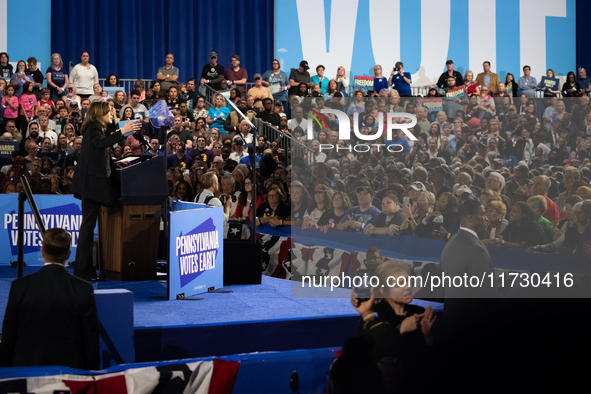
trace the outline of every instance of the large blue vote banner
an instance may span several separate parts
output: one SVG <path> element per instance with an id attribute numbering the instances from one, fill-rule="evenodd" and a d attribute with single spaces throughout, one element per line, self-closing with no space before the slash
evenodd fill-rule
<path id="1" fill-rule="evenodd" d="M 206 207 L 202 204 L 186 203 L 175 203 L 170 214 L 169 282 L 168 287 L 168 299 L 179 299 L 221 288 L 223 284 L 223 207 Z"/>
<path id="2" fill-rule="evenodd" d="M 33 195 L 46 229 L 56 228 L 62 228 L 69 232 L 72 238 L 71 249 L 72 260 L 75 255 L 82 219 L 81 202 L 70 195 Z M 0 264 L 9 264 L 17 259 L 18 249 L 18 194 L 0 194 L 0 212 L 2 216 L 2 227 L 0 231 Z M 29 265 L 43 265 L 43 260 L 40 250 L 42 243 L 42 237 L 28 203 L 26 201 L 24 220 L 24 260 Z"/>

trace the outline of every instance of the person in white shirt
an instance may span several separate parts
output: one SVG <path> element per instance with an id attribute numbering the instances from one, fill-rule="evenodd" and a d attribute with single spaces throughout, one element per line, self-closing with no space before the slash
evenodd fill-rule
<path id="1" fill-rule="evenodd" d="M 197 203 L 205 204 L 212 207 L 223 206 L 224 210 L 224 225 L 227 225 L 227 223 L 232 203 L 232 198 L 226 199 L 225 204 L 226 205 L 222 204 L 221 200 L 215 196 L 219 189 L 219 184 L 217 176 L 212 172 L 207 172 L 202 176 L 200 181 L 202 186 L 204 187 L 204 190 L 195 197 L 194 202 Z"/>
<path id="2" fill-rule="evenodd" d="M 243 145 L 251 144 L 252 146 L 253 140 L 253 134 L 250 133 L 250 125 L 248 121 L 244 120 L 242 120 L 239 125 L 239 133 L 235 135 L 233 139 L 234 141 L 239 140 L 243 141 Z"/>
<path id="3" fill-rule="evenodd" d="M 299 127 L 303 129 L 303 130 L 307 130 L 307 119 L 303 118 L 304 111 L 302 107 L 298 106 L 295 110 L 294 112 L 295 114 L 295 118 L 291 119 L 288 120 L 288 127 L 292 134 L 296 127 Z"/>
<path id="4" fill-rule="evenodd" d="M 44 138 L 49 138 L 51 141 L 52 149 L 56 146 L 58 137 L 56 133 L 48 127 L 49 121 L 48 116 L 44 115 L 39 117 L 38 119 L 40 127 L 39 136 L 43 137 Z"/>
<path id="5" fill-rule="evenodd" d="M 81 55 L 81 63 L 77 64 L 70 72 L 70 82 L 76 86 L 78 94 L 83 98 L 87 98 L 93 94 L 93 85 L 99 82 L 98 71 L 93 65 L 89 63 L 89 54 L 85 50 Z"/>
<path id="6" fill-rule="evenodd" d="M 245 157 L 248 157 L 248 153 L 244 150 L 244 145 L 242 140 L 240 139 L 235 139 L 233 142 L 234 151 L 230 154 L 229 159 L 232 160 L 236 161 L 238 163 L 241 161 L 239 160 Z"/>

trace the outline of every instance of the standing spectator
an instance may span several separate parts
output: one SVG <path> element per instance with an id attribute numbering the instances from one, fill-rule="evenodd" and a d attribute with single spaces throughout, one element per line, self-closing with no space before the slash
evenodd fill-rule
<path id="1" fill-rule="evenodd" d="M 535 97 L 535 92 L 538 84 L 536 78 L 530 75 L 531 71 L 531 67 L 526 64 L 523 68 L 524 75 L 519 78 L 518 85 L 518 97 L 524 95 L 531 98 Z"/>
<path id="2" fill-rule="evenodd" d="M 19 103 L 19 99 L 14 95 L 15 89 L 12 85 L 7 85 L 3 94 L 2 100 L 2 104 L 4 107 L 4 124 L 7 125 L 9 121 L 13 121 L 20 132 L 18 121 Z"/>
<path id="3" fill-rule="evenodd" d="M 98 322 L 93 287 L 89 284 L 69 274 L 65 269 L 65 265 L 70 255 L 71 236 L 64 229 L 52 228 L 44 234 L 41 250 L 44 261 L 44 267 L 38 272 L 16 280 L 11 285 L 2 332 L 3 336 L 0 348 L 0 366 L 39 366 L 60 365 L 72 368 L 90 370 L 99 369 L 99 343 Z"/>
<path id="4" fill-rule="evenodd" d="M 240 57 L 236 54 L 231 57 L 231 61 L 232 67 L 226 71 L 226 78 L 229 82 L 228 81 L 228 86 L 235 84 L 237 89 L 240 94 L 240 98 L 244 98 L 246 93 L 246 84 L 248 76 L 247 70 L 240 67 Z"/>
<path id="5" fill-rule="evenodd" d="M 311 77 L 311 82 L 320 86 L 320 94 L 322 94 L 326 93 L 328 85 L 329 79 L 324 76 L 325 68 L 323 65 L 319 65 L 316 67 L 316 71 L 317 75 Z"/>
<path id="6" fill-rule="evenodd" d="M 490 93 L 498 93 L 498 87 L 499 79 L 498 74 L 491 72 L 491 65 L 489 61 L 485 61 L 483 64 L 483 72 L 478 74 L 476 81 L 479 85 L 489 87 Z"/>
<path id="7" fill-rule="evenodd" d="M 85 51 L 81 53 L 81 63 L 77 64 L 71 71 L 70 76 L 70 81 L 77 87 L 77 91 L 81 98 L 87 98 L 93 94 L 93 88 L 94 84 L 99 82 L 98 72 L 94 65 L 89 63 L 89 53 Z"/>
<path id="8" fill-rule="evenodd" d="M 388 80 L 382 74 L 383 70 L 381 65 L 375 65 L 373 69 L 374 73 L 373 89 L 376 94 L 376 95 L 380 93 L 382 89 L 388 89 Z"/>
<path id="9" fill-rule="evenodd" d="M 447 71 L 441 74 L 436 85 L 433 86 L 443 89 L 447 89 L 448 77 L 454 77 L 456 84 L 454 85 L 459 86 L 464 85 L 464 80 L 460 72 L 454 70 L 454 63 L 451 59 L 446 61 L 446 65 Z"/>
<path id="10" fill-rule="evenodd" d="M 33 92 L 39 101 L 41 97 L 41 89 L 43 82 L 43 75 L 37 67 L 37 61 L 35 57 L 29 57 L 27 60 L 28 67 L 26 71 L 26 75 L 31 76 L 34 83 Z"/>
<path id="11" fill-rule="evenodd" d="M 47 86 L 49 87 L 51 94 L 51 99 L 54 103 L 65 95 L 64 88 L 66 86 L 69 84 L 68 73 L 63 67 L 63 62 L 60 54 L 54 53 L 51 57 L 51 65 L 47 68 L 46 72 Z"/>
<path id="12" fill-rule="evenodd" d="M 582 90 L 587 93 L 591 92 L 591 77 L 587 77 L 587 73 L 585 68 L 579 68 L 579 77 L 577 78 L 577 82 L 579 85 L 581 90 Z"/>
<path id="13" fill-rule="evenodd" d="M 21 131 L 25 124 L 26 125 L 28 121 L 32 121 L 36 115 L 37 109 L 37 100 L 33 92 L 33 82 L 26 82 L 23 86 L 23 92 L 20 97 L 19 100 L 20 109 L 19 114 L 21 118 Z"/>
<path id="14" fill-rule="evenodd" d="M 272 85 L 279 84 L 279 92 L 273 94 L 273 98 L 275 102 L 280 101 L 284 107 L 284 111 L 287 111 L 288 93 L 289 79 L 286 73 L 281 70 L 279 61 L 276 59 L 274 59 L 272 65 L 272 69 L 265 72 L 262 76 L 262 83 L 265 87 L 269 87 Z"/>
<path id="15" fill-rule="evenodd" d="M 9 78 L 12 76 L 13 72 L 13 67 L 9 62 L 9 55 L 5 52 L 1 52 L 0 55 L 0 77 L 3 78 Z"/>
<path id="16" fill-rule="evenodd" d="M 299 85 L 304 82 L 309 88 L 311 84 L 310 75 L 308 71 L 309 69 L 308 62 L 304 60 L 299 63 L 299 68 L 297 69 L 292 68 L 289 76 L 290 88 L 289 93 L 292 95 L 298 95 Z"/>
<path id="17" fill-rule="evenodd" d="M 412 95 L 411 88 L 410 84 L 412 83 L 411 74 L 407 72 L 404 72 L 404 66 L 402 62 L 398 61 L 392 71 L 389 79 L 389 83 L 399 94 L 399 96 L 408 97 Z"/>
<path id="18" fill-rule="evenodd" d="M 157 80 L 161 83 L 161 87 L 164 91 L 168 91 L 170 87 L 176 85 L 179 75 L 179 69 L 173 66 L 174 58 L 173 54 L 167 54 L 165 60 L 165 66 L 158 69 L 157 76 Z"/>
<path id="19" fill-rule="evenodd" d="M 263 100 L 267 98 L 273 99 L 273 95 L 268 87 L 263 86 L 263 80 L 260 74 L 256 73 L 253 77 L 255 83 L 254 87 L 248 90 L 248 95 L 249 95 L 255 98 L 254 105 L 256 107 L 260 109 L 258 110 L 263 110 L 264 106 L 263 105 Z"/>
<path id="20" fill-rule="evenodd" d="M 207 119 L 206 121 L 210 128 L 218 128 L 218 130 L 224 130 L 224 123 L 226 119 L 230 113 L 230 109 L 224 106 L 225 98 L 220 94 L 215 95 L 214 107 L 210 108 L 207 114 Z"/>
<path id="21" fill-rule="evenodd" d="M 201 75 L 201 79 L 200 84 L 202 85 L 206 84 L 213 89 L 217 91 L 221 89 L 221 83 L 224 79 L 225 73 L 224 67 L 216 63 L 218 56 L 216 52 L 210 52 L 210 62 L 203 67 Z M 220 129 L 223 127 L 219 127 Z"/>
<path id="22" fill-rule="evenodd" d="M 16 73 L 12 74 L 10 81 L 10 83 L 15 89 L 15 96 L 20 97 L 23 91 L 23 85 L 27 82 L 33 82 L 32 77 L 27 76 L 25 72 L 26 70 L 26 65 L 23 60 L 19 60 L 17 64 L 17 69 Z"/>

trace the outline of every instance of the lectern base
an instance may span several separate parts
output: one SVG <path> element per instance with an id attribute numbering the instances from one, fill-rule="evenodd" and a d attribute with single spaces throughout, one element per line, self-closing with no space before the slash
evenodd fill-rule
<path id="1" fill-rule="evenodd" d="M 158 278 L 156 272 L 161 205 L 137 205 L 135 206 L 111 207 L 101 207 L 99 218 L 100 276 L 106 279 L 124 281 L 133 281 L 154 280 Z"/>

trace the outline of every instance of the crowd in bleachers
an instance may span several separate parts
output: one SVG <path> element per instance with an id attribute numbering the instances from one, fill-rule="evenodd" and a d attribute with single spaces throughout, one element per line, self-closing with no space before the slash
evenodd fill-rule
<path id="1" fill-rule="evenodd" d="M 222 187 L 214 194 L 234 196 L 229 215 L 236 220 L 248 220 L 252 185 L 248 185 L 253 169 L 257 172 L 257 217 L 260 224 L 318 227 L 326 231 L 354 231 L 366 234 L 414 235 L 446 240 L 458 229 L 457 207 L 466 199 L 480 199 L 485 206 L 490 224 L 484 238 L 486 243 L 553 251 L 563 248 L 591 253 L 589 220 L 591 216 L 591 166 L 587 153 L 591 145 L 591 108 L 589 104 L 590 80 L 583 68 L 570 74 L 561 89 L 541 86 L 526 65 L 517 81 L 510 73 L 502 83 L 486 61 L 477 76 L 470 70 L 461 75 L 448 60 L 447 69 L 424 97 L 411 95 L 411 76 L 398 61 L 387 78 L 376 64 L 372 90 L 354 90 L 343 66 L 328 77 L 320 64 L 312 76 L 305 60 L 286 74 L 275 59 L 267 72 L 253 74 L 253 86 L 237 54 L 231 57 L 231 67 L 223 68 L 213 51 L 199 76 L 181 82 L 171 53 L 150 84 L 138 78 L 132 91 L 118 90 L 120 79 L 112 73 L 101 83 L 96 69 L 90 62 L 88 52 L 83 52 L 80 63 L 67 71 L 59 54 L 53 54 L 44 78 L 34 57 L 18 62 L 14 70 L 7 53 L 0 53 L 2 109 L 1 140 L 19 142 L 11 158 L 2 166 L 0 187 L 4 193 L 18 191 L 17 176 L 27 172 L 35 192 L 68 194 L 81 146 L 80 126 L 93 101 L 107 100 L 114 116 L 114 129 L 120 121 L 140 119 L 144 128 L 111 149 L 113 160 L 129 155 L 167 155 L 170 199 L 194 200 L 203 190 L 202 175 L 214 171 Z M 313 122 L 313 134 L 307 133 L 309 113 L 327 108 L 341 109 L 352 117 L 356 111 L 361 134 L 377 135 L 368 152 L 351 149 L 364 141 L 353 134 L 351 140 L 339 140 L 337 118 L 327 113 L 323 122 Z M 409 130 L 416 139 L 396 130 L 390 142 L 380 130 L 385 112 L 404 112 L 415 115 L 418 123 Z M 271 126 L 295 143 L 308 146 L 306 157 L 293 157 L 273 137 L 270 141 L 260 133 L 254 142 L 251 121 Z M 163 99 L 174 116 L 174 125 L 164 131 L 149 120 L 149 108 Z M 227 101 L 232 101 L 248 119 L 243 119 Z M 385 148 L 391 144 L 404 147 L 398 152 Z M 463 95 L 448 95 L 463 87 Z M 440 108 L 430 105 L 440 97 Z M 545 77 L 554 78 L 554 71 L 548 70 Z"/>

